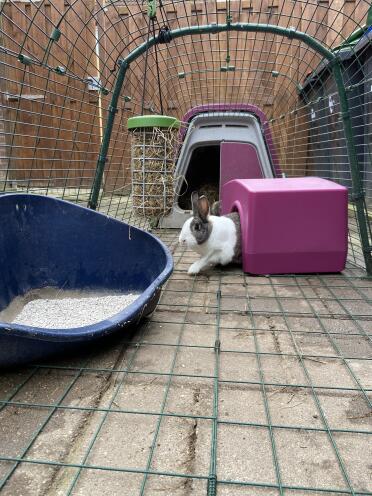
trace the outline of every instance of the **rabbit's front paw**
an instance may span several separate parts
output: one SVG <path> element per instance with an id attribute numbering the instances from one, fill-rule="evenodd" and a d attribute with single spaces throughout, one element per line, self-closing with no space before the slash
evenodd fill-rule
<path id="1" fill-rule="evenodd" d="M 200 264 L 199 264 L 196 262 L 189 267 L 188 272 L 189 275 L 194 275 L 199 273 L 200 271 Z"/>

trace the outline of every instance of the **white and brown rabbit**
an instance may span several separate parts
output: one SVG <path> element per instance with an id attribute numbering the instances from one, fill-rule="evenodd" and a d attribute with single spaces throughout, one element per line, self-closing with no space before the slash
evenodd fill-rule
<path id="1" fill-rule="evenodd" d="M 209 267 L 219 264 L 226 265 L 232 262 L 237 263 L 241 263 L 241 235 L 239 214 L 235 212 L 224 216 L 220 216 L 210 215 L 210 209 L 208 199 L 204 196 L 199 197 L 198 192 L 193 192 L 191 196 L 191 200 L 193 212 L 193 217 L 186 221 L 183 226 L 179 238 L 179 243 L 188 245 L 187 247 L 200 254 L 201 258 L 191 265 L 188 271 L 189 275 L 196 274 Z"/>

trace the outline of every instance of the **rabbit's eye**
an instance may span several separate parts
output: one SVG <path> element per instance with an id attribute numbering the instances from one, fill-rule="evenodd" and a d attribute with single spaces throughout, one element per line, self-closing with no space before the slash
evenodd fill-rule
<path id="1" fill-rule="evenodd" d="M 196 223 L 194 227 L 195 227 L 195 230 L 199 231 L 200 229 L 200 224 Z"/>

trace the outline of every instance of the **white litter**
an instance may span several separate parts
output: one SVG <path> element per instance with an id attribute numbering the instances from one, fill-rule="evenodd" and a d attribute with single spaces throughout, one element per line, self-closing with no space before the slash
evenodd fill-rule
<path id="1" fill-rule="evenodd" d="M 88 293 L 83 296 L 83 292 L 76 292 L 76 296 L 68 297 L 62 297 L 63 294 L 56 298 L 38 298 L 28 302 L 23 307 L 12 320 L 13 323 L 21 324 L 41 328 L 68 328 L 81 327 L 93 324 L 109 318 L 123 310 L 137 299 L 140 294 L 113 294 L 100 296 L 94 295 Z M 69 291 L 69 296 L 74 292 Z"/>

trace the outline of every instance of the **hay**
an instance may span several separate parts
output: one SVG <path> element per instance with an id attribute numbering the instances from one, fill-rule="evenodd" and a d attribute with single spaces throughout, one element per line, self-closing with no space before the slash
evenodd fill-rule
<path id="1" fill-rule="evenodd" d="M 131 159 L 132 181 L 132 204 L 134 213 L 141 216 L 149 218 L 157 218 L 168 213 L 171 209 L 173 204 L 176 178 L 175 177 L 175 164 L 179 141 L 179 130 L 176 128 L 146 128 L 142 129 L 135 129 L 132 133 L 132 152 Z"/>

